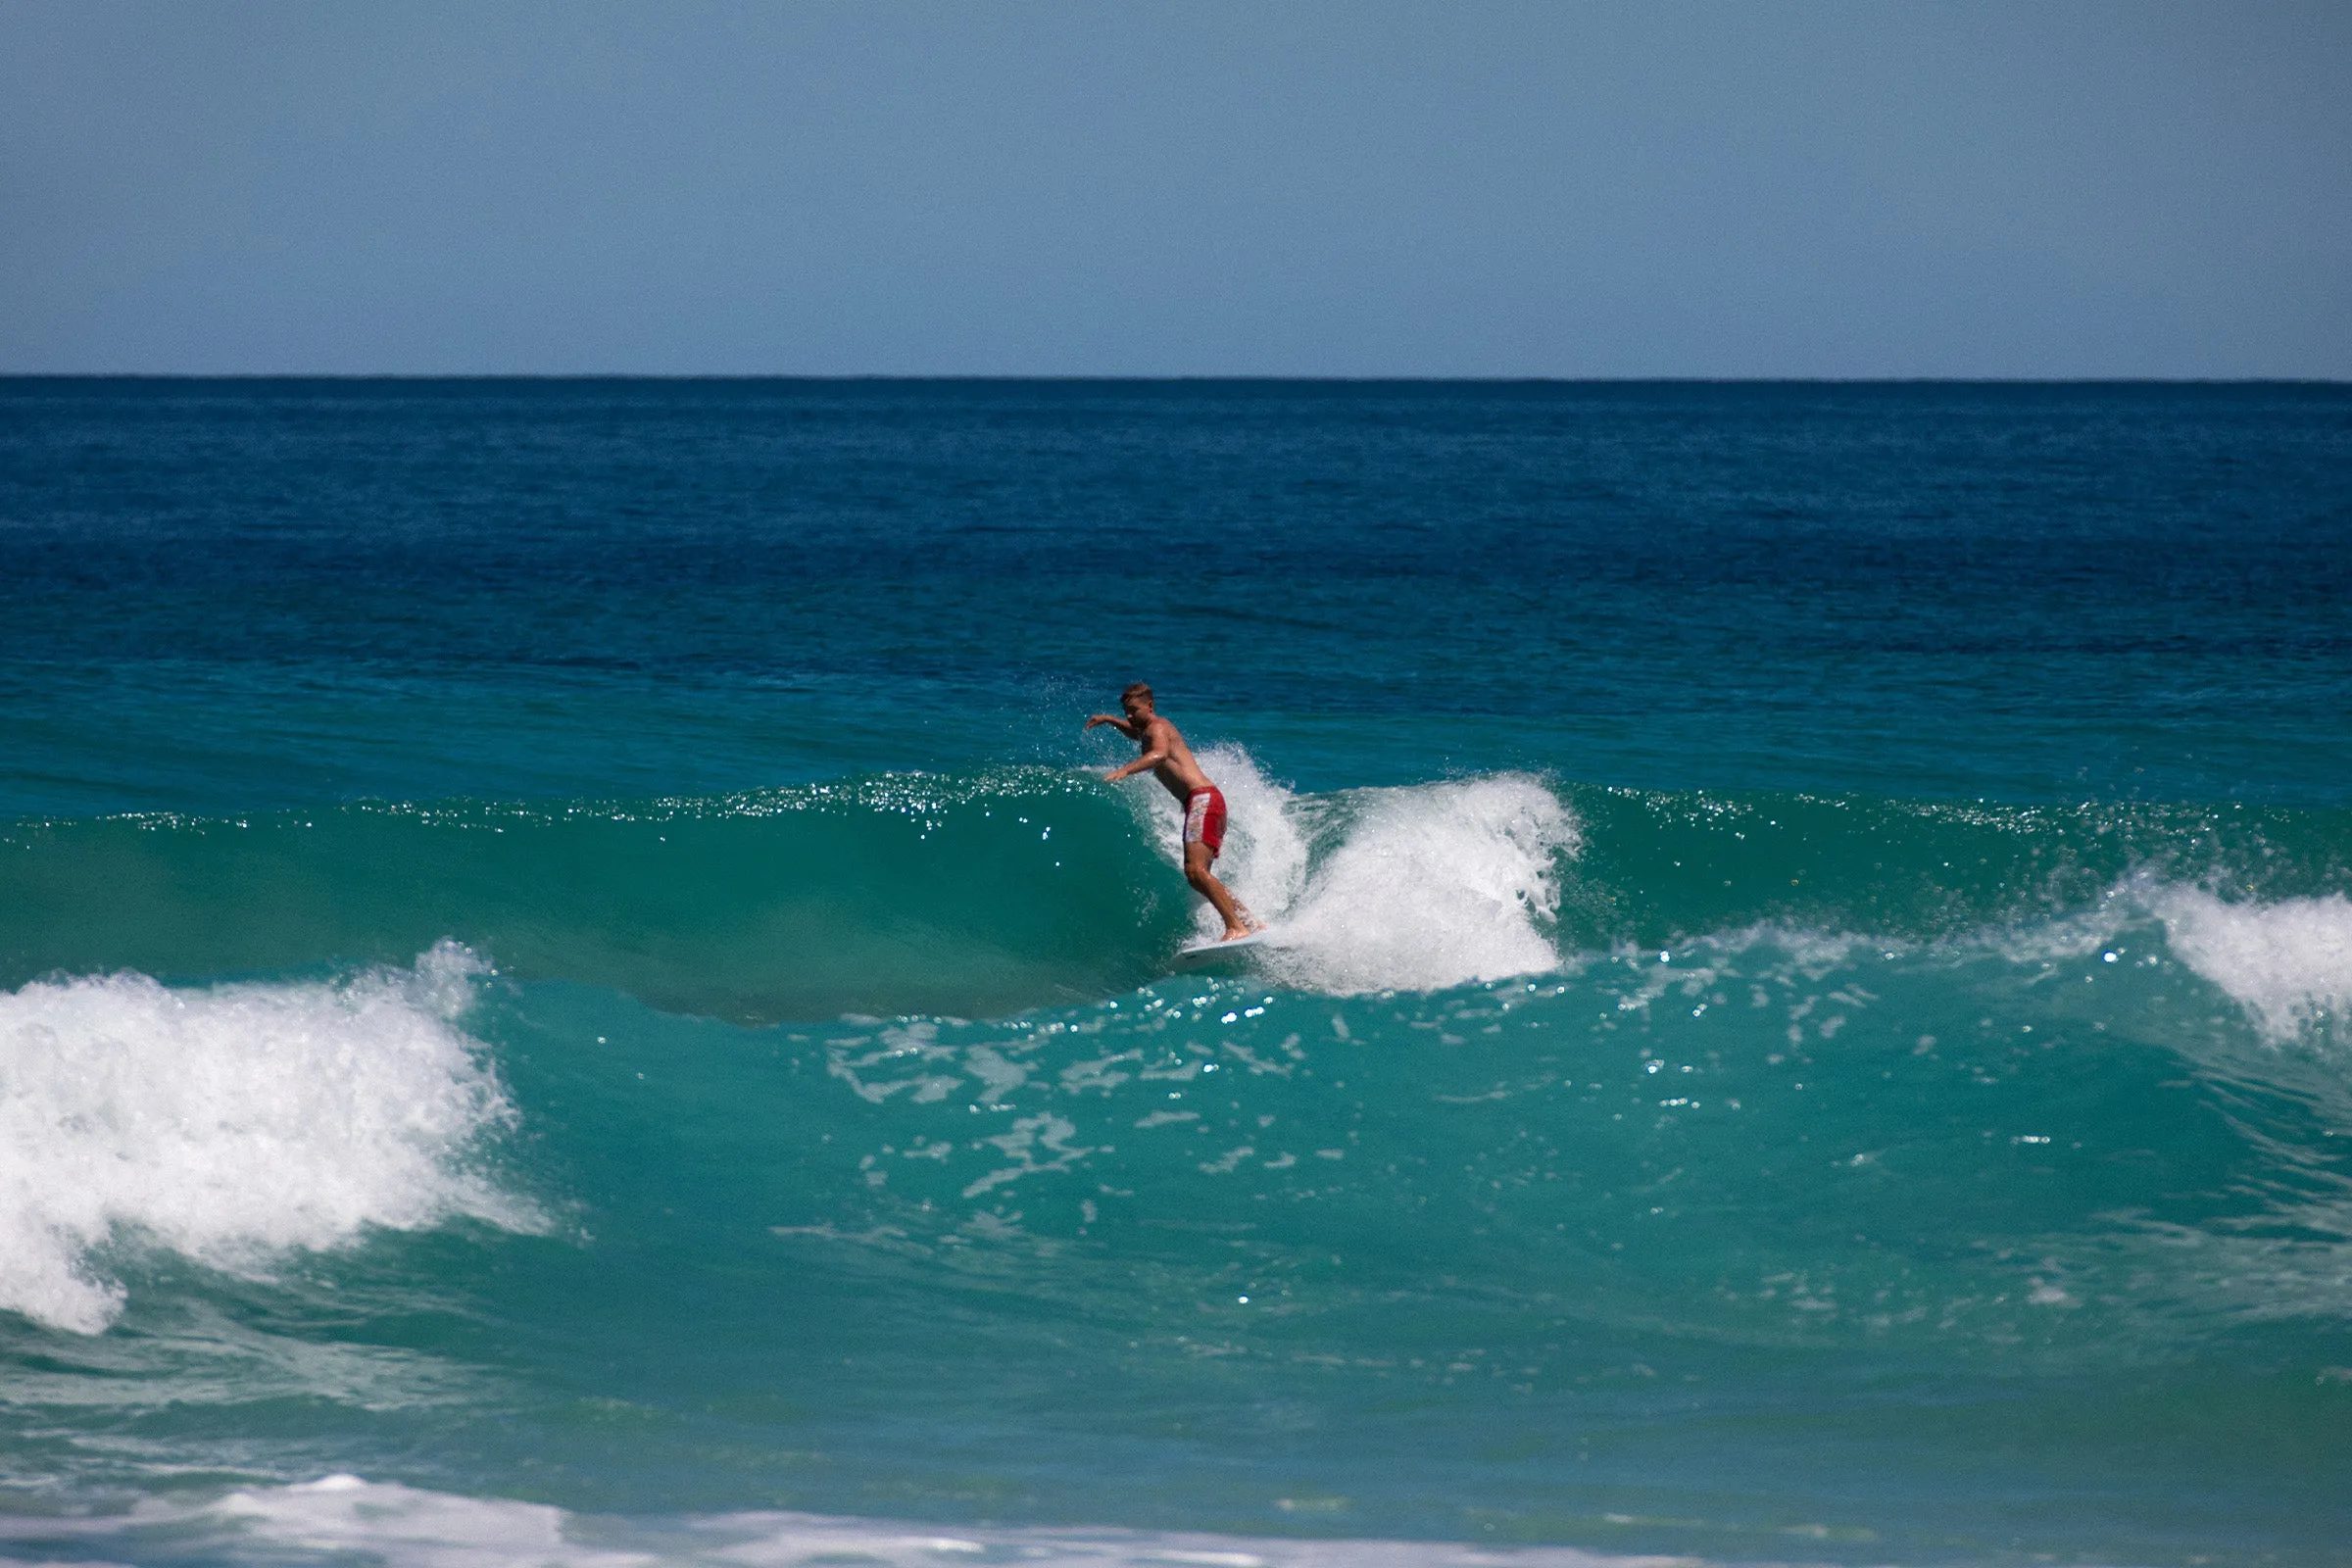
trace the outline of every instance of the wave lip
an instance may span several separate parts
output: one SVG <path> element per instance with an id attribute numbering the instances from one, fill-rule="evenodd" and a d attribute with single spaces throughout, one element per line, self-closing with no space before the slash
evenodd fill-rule
<path id="1" fill-rule="evenodd" d="M 461 1214 L 522 1231 L 543 1223 L 531 1206 L 501 1192 L 477 1166 L 477 1152 L 514 1117 L 501 1085 L 456 1021 L 470 1004 L 481 960 L 456 944 L 440 944 L 406 970 L 375 970 L 338 982 L 229 985 L 177 991 L 137 973 L 32 983 L 0 998 L 0 1305 L 64 1331 L 99 1333 L 121 1315 L 127 1294 L 95 1261 L 110 1243 L 146 1242 L 222 1271 L 256 1273 L 286 1250 L 333 1249 L 371 1227 L 418 1229 Z"/>

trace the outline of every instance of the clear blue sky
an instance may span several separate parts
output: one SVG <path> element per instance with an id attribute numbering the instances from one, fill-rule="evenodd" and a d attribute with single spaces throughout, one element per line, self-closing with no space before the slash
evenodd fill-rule
<path id="1" fill-rule="evenodd" d="M 245 3 L 0 0 L 0 371 L 876 373 L 1675 376 L 2352 376 L 2352 4 L 2096 3 Z"/>

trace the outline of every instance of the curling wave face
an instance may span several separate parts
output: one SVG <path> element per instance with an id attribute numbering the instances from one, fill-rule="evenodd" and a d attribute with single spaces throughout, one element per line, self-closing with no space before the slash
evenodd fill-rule
<path id="1" fill-rule="evenodd" d="M 363 805 L 233 819 L 146 816 L 17 824 L 0 834 L 0 966 L 9 980 L 125 967 L 173 978 L 353 962 L 399 963 L 439 940 L 457 940 L 521 977 L 571 979 L 617 988 L 667 1008 L 754 1021 L 861 1011 L 1004 1012 L 1037 1003 L 1096 996 L 1149 979 L 1183 918 L 1183 882 L 1149 854 L 1117 800 L 1066 773 L 1038 767 L 953 777 L 897 775 L 730 797 L 624 803 Z"/>

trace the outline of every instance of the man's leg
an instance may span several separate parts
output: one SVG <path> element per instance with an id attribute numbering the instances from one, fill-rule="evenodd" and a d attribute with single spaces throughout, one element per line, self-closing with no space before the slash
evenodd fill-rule
<path id="1" fill-rule="evenodd" d="M 1196 842 L 1185 846 L 1185 873 L 1190 884 L 1211 904 L 1225 924 L 1224 938 L 1228 940 L 1248 934 L 1253 927 L 1254 920 L 1210 870 L 1212 856 L 1206 845 Z"/>

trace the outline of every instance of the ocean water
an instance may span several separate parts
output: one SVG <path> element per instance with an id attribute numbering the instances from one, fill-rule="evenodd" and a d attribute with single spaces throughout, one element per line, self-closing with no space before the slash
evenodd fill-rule
<path id="1" fill-rule="evenodd" d="M 2352 390 L 2341 386 L 7 381 L 0 402 L 0 1556 L 71 1563 L 1498 1563 L 1592 1568 L 1614 1562 L 2347 1564 L 2352 1544 Z M 1172 968 L 1206 917 L 1177 873 L 1173 803 L 1099 777 L 1132 749 L 1081 723 L 1149 678 L 1233 804 L 1224 873 L 1283 944 L 1203 972 Z"/>

